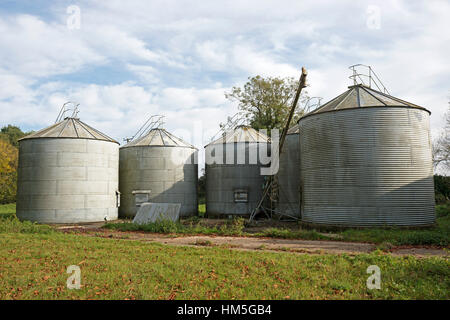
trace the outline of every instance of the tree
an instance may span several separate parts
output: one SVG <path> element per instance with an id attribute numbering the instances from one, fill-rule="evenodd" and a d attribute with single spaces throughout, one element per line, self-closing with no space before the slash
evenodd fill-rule
<path id="1" fill-rule="evenodd" d="M 298 85 L 298 81 L 293 78 L 282 78 L 272 77 L 264 78 L 260 76 L 248 77 L 248 82 L 242 87 L 233 87 L 231 92 L 225 92 L 225 97 L 231 101 L 239 101 L 239 110 L 243 112 L 245 117 L 249 120 L 250 125 L 255 129 L 268 129 L 277 128 L 281 130 L 284 126 L 290 110 Z M 295 124 L 303 113 L 303 109 L 298 106 L 290 125 Z M 304 93 L 302 100 L 306 99 Z"/>
<path id="2" fill-rule="evenodd" d="M 448 176 L 435 175 L 434 177 L 435 195 L 435 199 L 437 204 L 441 204 L 446 203 L 450 201 L 450 177 Z"/>
<path id="3" fill-rule="evenodd" d="M 4 140 L 8 142 L 15 147 L 18 147 L 18 140 L 24 136 L 30 134 L 28 133 L 24 133 L 19 127 L 11 125 L 7 125 L 9 126 L 2 127 L 0 130 L 0 139 Z"/>
<path id="4" fill-rule="evenodd" d="M 201 203 L 203 203 L 205 198 L 206 192 L 206 180 L 205 169 L 202 169 L 201 171 L 201 175 L 198 179 L 198 186 L 197 184 L 198 190 L 198 196 Z"/>
<path id="5" fill-rule="evenodd" d="M 433 161 L 435 168 L 439 166 L 448 171 L 450 171 L 450 102 L 449 107 L 445 115 L 445 126 L 443 131 L 440 136 L 433 144 Z"/>
<path id="6" fill-rule="evenodd" d="M 18 155 L 18 149 L 16 148 L 8 142 L 0 139 L 0 204 L 15 202 L 16 198 L 17 186 L 17 177 Z"/>

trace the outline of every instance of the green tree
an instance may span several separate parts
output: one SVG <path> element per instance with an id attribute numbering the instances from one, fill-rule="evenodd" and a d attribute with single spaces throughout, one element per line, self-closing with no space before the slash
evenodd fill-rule
<path id="1" fill-rule="evenodd" d="M 435 193 L 436 203 L 440 204 L 441 203 L 446 203 L 450 201 L 450 177 L 447 176 L 435 175 L 434 178 Z"/>
<path id="2" fill-rule="evenodd" d="M 0 139 L 0 204 L 10 203 L 16 201 L 17 183 L 18 150 L 8 142 Z"/>
<path id="3" fill-rule="evenodd" d="M 287 118 L 298 87 L 298 80 L 291 78 L 286 78 L 270 77 L 264 78 L 260 76 L 248 77 L 248 82 L 242 87 L 233 87 L 230 92 L 225 92 L 225 97 L 231 101 L 237 101 L 239 109 L 249 121 L 250 125 L 255 129 L 268 129 L 277 128 L 281 130 L 284 126 Z M 298 105 L 290 126 L 296 123 L 304 111 Z M 306 99 L 307 94 L 304 90 L 300 101 Z"/>
<path id="4" fill-rule="evenodd" d="M 201 175 L 198 179 L 198 186 L 197 184 L 198 190 L 199 203 L 204 203 L 206 194 L 206 180 L 205 169 L 202 169 L 201 171 Z"/>
<path id="5" fill-rule="evenodd" d="M 18 140 L 23 137 L 30 133 L 24 133 L 19 127 L 11 125 L 7 125 L 9 126 L 5 126 L 0 129 L 0 139 L 4 140 L 8 142 L 15 147 L 18 147 Z"/>

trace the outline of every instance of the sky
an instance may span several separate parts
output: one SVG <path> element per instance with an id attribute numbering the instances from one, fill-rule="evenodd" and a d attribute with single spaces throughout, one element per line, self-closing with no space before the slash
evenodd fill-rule
<path id="1" fill-rule="evenodd" d="M 436 138 L 443 129 L 444 117 L 450 98 L 450 1 L 344 1 L 283 1 L 241 1 L 182 1 L 139 1 L 133 0 L 79 1 L 1 0 L 0 8 L 0 127 L 9 124 L 17 125 L 25 131 L 41 129 L 54 123 L 61 107 L 67 100 L 79 103 L 79 117 L 85 122 L 122 143 L 124 138 L 133 136 L 150 115 L 165 114 L 165 128 L 201 149 L 219 129 L 219 124 L 238 111 L 236 102 L 227 101 L 224 94 L 234 86 L 242 86 L 250 76 L 299 77 L 302 65 L 308 70 L 308 95 L 322 97 L 324 103 L 344 91 L 351 83 L 349 66 L 360 63 L 371 66 L 392 95 L 425 107 L 431 111 L 431 133 Z"/>

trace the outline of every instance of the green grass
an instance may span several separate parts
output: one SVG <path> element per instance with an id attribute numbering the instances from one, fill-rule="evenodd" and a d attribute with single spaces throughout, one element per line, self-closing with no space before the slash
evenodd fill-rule
<path id="1" fill-rule="evenodd" d="M 6 204 L 0 205 L 0 218 L 9 217 L 13 217 L 15 216 L 16 208 L 16 204 L 14 203 L 10 204 Z"/>
<path id="2" fill-rule="evenodd" d="M 436 208 L 437 223 L 436 227 L 420 230 L 396 229 L 376 229 L 358 230 L 350 229 L 340 233 L 345 241 L 361 241 L 379 243 L 389 243 L 393 245 L 429 245 L 450 246 L 450 206 L 448 203 L 443 205 L 437 205 Z"/>
<path id="3" fill-rule="evenodd" d="M 441 217 L 445 217 L 450 215 L 450 204 L 439 204 L 441 205 L 436 205 L 436 215 L 438 218 Z"/>
<path id="4" fill-rule="evenodd" d="M 319 233 L 314 230 L 292 230 L 268 229 L 262 235 L 278 238 L 295 239 L 324 240 L 328 239 L 340 241 L 380 243 L 389 243 L 394 246 L 405 245 L 423 245 L 450 246 L 450 215 L 448 215 L 448 211 L 444 211 L 437 208 L 438 215 L 436 226 L 431 228 L 423 229 L 382 228 L 354 229 L 349 229 L 339 232 Z"/>
<path id="5" fill-rule="evenodd" d="M 102 238 L 60 233 L 47 226 L 18 221 L 12 213 L 13 207 L 0 206 L 0 237 L 2 241 L 0 248 L 0 299 L 226 299 L 450 299 L 450 262 L 444 258 L 395 257 L 381 252 L 353 256 L 345 255 L 301 255 L 285 252 L 274 253 L 260 251 L 246 252 L 200 243 L 195 248 L 172 246 L 128 240 Z M 67 275 L 66 270 L 69 265 L 80 265 L 82 287 L 78 290 L 70 290 L 66 288 Z M 366 270 L 369 265 L 378 265 L 381 270 L 381 290 L 369 290 L 366 286 L 367 275 Z M 231 221 L 227 228 L 241 228 L 241 221 Z M 161 229 L 174 227 L 160 224 Z"/>
<path id="6" fill-rule="evenodd" d="M 15 204 L 9 204 L 5 205 L 0 205 L 0 233 L 54 233 L 54 229 L 49 226 L 45 225 L 41 225 L 27 221 L 22 222 L 17 219 L 15 215 L 16 208 Z"/>
<path id="7" fill-rule="evenodd" d="M 227 223 L 220 226 L 203 226 L 200 219 L 192 219 L 184 222 L 158 221 L 154 223 L 139 225 L 131 222 L 115 223 L 109 223 L 103 226 L 104 228 L 123 231 L 141 231 L 157 233 L 172 233 L 190 235 L 196 234 L 215 235 L 229 235 L 227 236 L 236 235 L 243 235 L 244 219 L 239 218 L 228 221 Z"/>
<path id="8" fill-rule="evenodd" d="M 393 245 L 429 245 L 448 246 L 450 243 L 450 216 L 447 215 L 437 218 L 437 226 L 430 229 L 418 230 L 396 229 L 374 229 L 360 230 L 350 229 L 339 233 L 344 241 L 356 241 L 378 243 L 382 243 L 387 242 Z"/>
<path id="9" fill-rule="evenodd" d="M 106 239 L 56 233 L 52 234 L 37 234 L 3 233 L 0 251 L 0 299 L 295 299 L 450 299 L 450 263 L 442 258 L 417 259 L 413 257 L 401 258 L 377 253 L 354 256 L 342 255 L 298 255 L 290 253 L 244 252 L 215 247 L 202 248 L 174 247 L 128 240 Z M 66 270 L 69 265 L 80 265 L 82 289 L 69 291 L 66 286 L 67 277 Z M 367 276 L 366 270 L 369 265 L 378 265 L 381 270 L 381 290 L 367 290 L 366 285 Z"/>

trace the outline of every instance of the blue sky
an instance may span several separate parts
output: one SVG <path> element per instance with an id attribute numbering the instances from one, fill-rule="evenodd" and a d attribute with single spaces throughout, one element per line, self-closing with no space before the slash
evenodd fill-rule
<path id="1" fill-rule="evenodd" d="M 218 124 L 237 111 L 237 106 L 225 99 L 224 92 L 243 84 L 250 75 L 299 77 L 301 65 L 309 70 L 309 95 L 324 97 L 324 102 L 343 92 L 350 83 L 348 65 L 359 63 L 372 65 L 392 95 L 428 108 L 432 111 L 431 124 L 433 136 L 437 136 L 443 126 L 443 116 L 448 107 L 450 92 L 450 32 L 450 1 L 212 1 L 117 1 L 72 1 L 6 0 L 0 4 L 0 125 L 15 124 L 26 130 L 43 128 L 53 123 L 62 104 L 69 100 L 80 102 L 80 119 L 120 141 L 134 134 L 150 114 L 166 115 L 166 128 L 201 148 L 218 129 Z M 69 29 L 67 23 L 71 16 L 66 9 L 75 4 L 80 10 L 80 29 Z"/>

